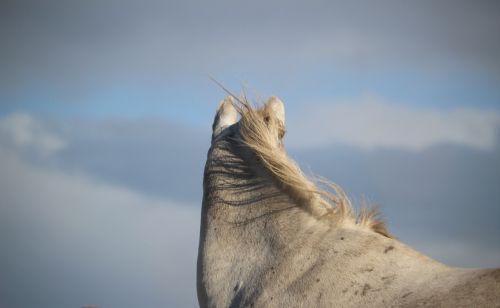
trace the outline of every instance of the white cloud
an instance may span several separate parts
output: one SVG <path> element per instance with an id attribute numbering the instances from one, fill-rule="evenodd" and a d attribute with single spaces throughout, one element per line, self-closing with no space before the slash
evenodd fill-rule
<path id="1" fill-rule="evenodd" d="M 290 134 L 287 144 L 296 147 L 320 147 L 338 143 L 356 146 L 365 149 L 372 149 L 378 147 L 387 147 L 414 150 L 420 150 L 433 145 L 443 143 L 451 143 L 469 146 L 480 149 L 491 149 L 496 145 L 497 133 L 500 126 L 500 116 L 499 112 L 468 108 L 458 108 L 447 110 L 391 104 L 374 97 L 365 97 L 356 101 L 337 101 L 332 104 L 326 104 L 310 105 L 298 115 L 292 116 Z"/>
<path id="2" fill-rule="evenodd" d="M 20 160 L 13 154 L 0 150 L 0 246 L 0 270 L 3 280 L 9 283 L 5 286 L 0 282 L 0 304 L 12 307 L 78 307 L 86 305 L 96 305 L 104 307 L 191 307 L 196 305 L 195 281 L 197 244 L 199 229 L 199 206 L 192 206 L 156 199 L 115 186 L 93 180 L 77 174 L 72 175 L 44 168 L 34 167 Z"/>
<path id="3" fill-rule="evenodd" d="M 29 148 L 35 151 L 42 156 L 47 156 L 63 149 L 67 143 L 62 137 L 52 132 L 45 126 L 30 115 L 22 113 L 16 113 L 0 119 L 0 134 L 16 147 L 19 148 Z"/>

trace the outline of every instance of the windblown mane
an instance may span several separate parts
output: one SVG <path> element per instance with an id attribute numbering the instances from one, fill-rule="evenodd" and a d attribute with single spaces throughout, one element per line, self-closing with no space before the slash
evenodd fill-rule
<path id="1" fill-rule="evenodd" d="M 263 108 L 256 108 L 251 105 L 246 98 L 238 98 L 233 96 L 238 102 L 235 106 L 241 117 L 240 124 L 240 135 L 243 143 L 250 148 L 281 189 L 291 197 L 298 205 L 318 219 L 331 219 L 339 223 L 348 222 L 363 226 L 387 237 L 391 237 L 377 210 L 373 208 L 368 210 L 366 206 L 362 207 L 358 215 L 356 215 L 349 198 L 340 186 L 323 178 L 318 178 L 313 181 L 303 174 L 299 167 L 287 154 L 281 142 L 281 138 L 285 133 L 285 126 L 276 116 L 276 114 Z M 315 182 L 329 188 L 329 190 L 321 189 Z M 278 149 L 275 144 L 279 144 Z"/>

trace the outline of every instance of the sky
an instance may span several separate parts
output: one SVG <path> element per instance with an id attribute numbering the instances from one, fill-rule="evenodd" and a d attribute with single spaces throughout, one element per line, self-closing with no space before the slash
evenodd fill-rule
<path id="1" fill-rule="evenodd" d="M 324 176 L 343 186 L 357 205 L 364 199 L 379 207 L 391 232 L 400 240 L 442 262 L 461 267 L 500 267 L 500 46 L 500 5 L 494 1 L 348 1 L 101 1 L 2 1 L 0 5 L 0 307 L 78 307 L 89 305 L 104 307 L 190 307 L 197 306 L 195 282 L 203 171 L 216 104 L 226 95 L 210 78 L 215 78 L 237 94 L 243 91 L 258 104 L 275 94 L 285 102 L 287 129 L 284 145 L 306 173 Z"/>

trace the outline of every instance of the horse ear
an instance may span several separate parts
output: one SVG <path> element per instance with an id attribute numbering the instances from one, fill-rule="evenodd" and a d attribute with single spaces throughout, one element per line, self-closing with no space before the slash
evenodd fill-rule
<path id="1" fill-rule="evenodd" d="M 214 120 L 212 127 L 213 131 L 213 138 L 220 134 L 225 128 L 237 122 L 237 112 L 233 104 L 233 99 L 230 95 L 223 100 L 219 103 Z"/>
<path id="2" fill-rule="evenodd" d="M 283 102 L 277 97 L 275 96 L 271 96 L 273 97 L 270 97 L 265 106 L 266 113 L 273 114 L 280 123 L 284 126 L 285 124 L 285 110 Z"/>
<path id="3" fill-rule="evenodd" d="M 276 96 L 271 96 L 265 105 L 264 110 L 266 115 L 277 120 L 277 127 L 276 125 L 278 138 L 280 141 L 284 136 L 286 131 L 285 126 L 285 110 L 283 102 Z"/>

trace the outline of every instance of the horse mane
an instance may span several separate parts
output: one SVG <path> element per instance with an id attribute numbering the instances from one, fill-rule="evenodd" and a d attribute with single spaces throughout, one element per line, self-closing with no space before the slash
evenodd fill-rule
<path id="1" fill-rule="evenodd" d="M 387 237 L 391 237 L 376 208 L 368 209 L 365 203 L 361 208 L 357 216 L 349 198 L 340 186 L 324 178 L 311 179 L 304 175 L 298 165 L 287 154 L 281 140 L 285 133 L 285 126 L 276 116 L 276 114 L 263 107 L 258 108 L 249 103 L 246 97 L 240 98 L 233 96 L 236 100 L 235 106 L 241 117 L 239 124 L 241 141 L 254 152 L 257 158 L 282 190 L 303 209 L 319 220 L 326 219 L 340 223 L 351 223 L 362 226 Z M 323 190 L 318 184 L 329 188 Z"/>

